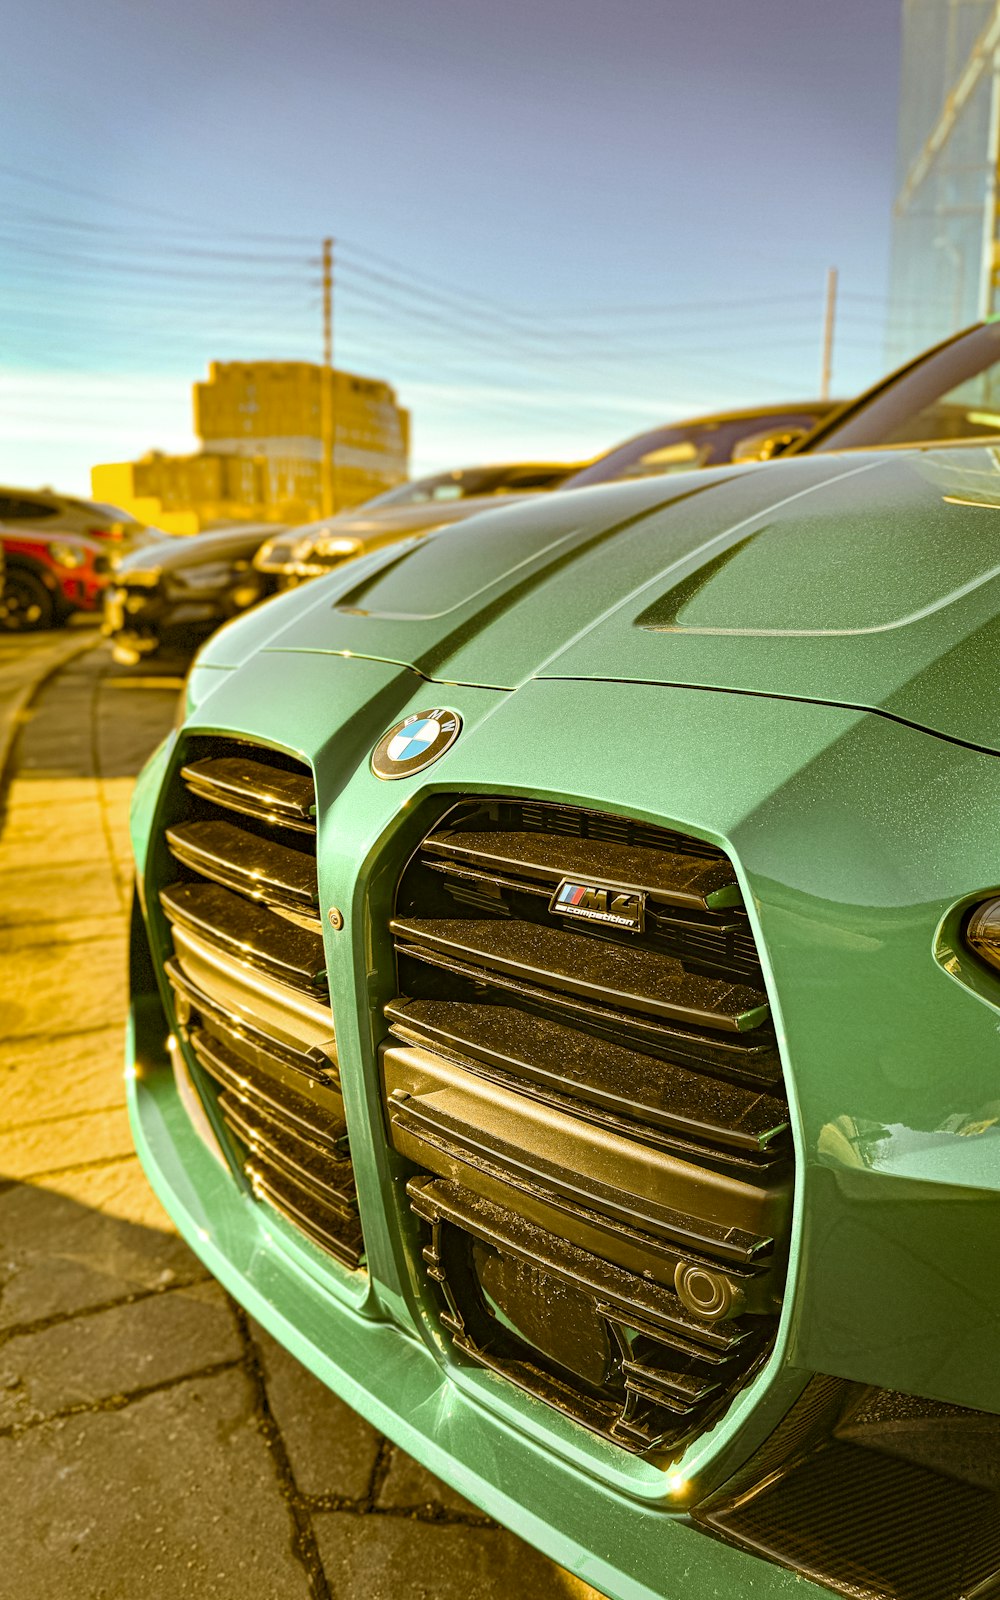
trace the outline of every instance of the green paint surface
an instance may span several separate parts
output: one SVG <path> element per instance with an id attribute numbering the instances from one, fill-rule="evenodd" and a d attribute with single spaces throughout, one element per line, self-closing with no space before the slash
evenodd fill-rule
<path id="1" fill-rule="evenodd" d="M 987 449 L 824 458 L 576 494 L 489 514 L 389 560 L 390 551 L 260 609 L 211 640 L 191 679 L 189 724 L 158 752 L 137 785 L 132 826 L 140 879 L 156 861 L 163 784 L 191 733 L 235 733 L 302 756 L 317 777 L 320 902 L 343 910 L 344 929 L 325 933 L 347 1114 L 368 1254 L 369 1280 L 351 1278 L 242 1194 L 193 1135 L 162 1058 L 162 1008 L 138 962 L 133 1001 L 131 1104 L 138 1146 L 155 1188 L 193 1246 L 236 1296 L 324 1380 L 459 1490 L 617 1600 L 820 1593 L 792 1575 L 701 1536 L 678 1514 L 664 1473 L 621 1453 L 487 1374 L 456 1363 L 443 1342 L 416 1257 L 401 1164 L 384 1137 L 375 1057 L 395 976 L 386 925 L 401 864 L 451 794 L 527 794 L 657 821 L 722 844 L 735 862 L 771 992 L 798 1153 L 792 1252 L 779 1338 L 767 1367 L 674 1468 L 702 1492 L 720 1483 L 767 1435 L 815 1371 L 1000 1413 L 1000 1282 L 990 1269 L 1000 1242 L 1000 981 L 961 950 L 955 908 L 1000 886 L 1000 736 L 995 687 L 1000 589 L 1000 472 Z M 463 734 L 440 762 L 410 780 L 380 783 L 367 758 L 388 726 L 434 702 L 461 713 Z M 150 906 L 147 936 L 156 959 L 163 949 L 163 921 Z"/>

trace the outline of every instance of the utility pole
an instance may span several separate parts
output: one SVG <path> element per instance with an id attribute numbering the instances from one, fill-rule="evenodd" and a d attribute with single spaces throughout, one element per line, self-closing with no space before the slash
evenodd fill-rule
<path id="1" fill-rule="evenodd" d="M 335 450 L 336 418 L 333 358 L 333 239 L 328 237 L 322 243 L 323 360 L 321 374 L 320 417 L 321 447 L 321 477 L 320 481 L 322 516 L 327 517 L 333 515 L 337 508 Z"/>
<path id="2" fill-rule="evenodd" d="M 825 313 L 824 318 L 820 388 L 820 397 L 827 400 L 830 396 L 838 277 L 837 268 L 831 267 L 827 272 Z"/>
<path id="3" fill-rule="evenodd" d="M 998 267 L 997 238 L 998 218 L 1000 214 L 1000 106 L 1000 50 L 995 50 L 992 57 L 992 65 L 986 175 L 986 188 L 984 203 L 978 314 L 982 319 L 997 312 Z M 964 306 L 955 322 L 955 328 L 959 327 L 964 319 Z"/>

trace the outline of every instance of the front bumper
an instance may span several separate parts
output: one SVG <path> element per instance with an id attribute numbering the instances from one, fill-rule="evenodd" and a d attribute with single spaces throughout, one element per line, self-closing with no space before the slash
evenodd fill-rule
<path id="1" fill-rule="evenodd" d="M 153 586 L 112 583 L 104 595 L 103 630 L 116 644 L 140 654 L 153 653 L 163 644 L 184 638 L 200 639 L 271 593 L 274 587 L 268 579 L 251 585 L 241 576 L 218 590 L 173 593 L 161 584 Z M 251 586 L 257 591 L 247 600 L 242 593 Z"/>
<path id="2" fill-rule="evenodd" d="M 108 581 L 107 575 L 84 569 L 60 570 L 58 577 L 60 602 L 66 611 L 94 612 L 101 609 Z"/>
<path id="3" fill-rule="evenodd" d="M 496 1519 L 615 1600 L 663 1600 L 664 1595 L 730 1600 L 747 1585 L 747 1557 L 701 1536 L 682 1513 L 668 1512 L 660 1494 L 641 1499 L 612 1483 L 597 1492 L 589 1473 L 557 1457 L 514 1416 L 501 1420 L 476 1397 L 460 1391 L 422 1341 L 385 1316 L 373 1301 L 357 1302 L 344 1278 L 324 1283 L 315 1258 L 281 1223 L 239 1192 L 191 1132 L 162 1051 L 159 1061 L 139 1045 L 129 1061 L 140 1066 L 127 1091 L 137 1151 L 154 1190 L 196 1255 L 258 1322 L 369 1422 Z M 823 1592 L 763 1562 L 753 1562 L 755 1593 L 765 1600 Z M 142 1037 L 142 1022 L 133 1014 L 133 1041 Z"/>
<path id="4" fill-rule="evenodd" d="M 513 695 L 452 686 L 446 696 L 466 723 L 461 740 L 424 778 L 383 785 L 368 771 L 367 754 L 387 726 L 427 700 L 427 686 L 391 664 L 275 650 L 221 681 L 192 722 L 202 731 L 239 734 L 304 756 L 317 775 L 321 903 L 342 908 L 346 926 L 326 939 L 342 1075 L 368 1253 L 368 1281 L 342 1271 L 234 1185 L 194 1135 L 163 1055 L 161 1002 L 139 983 L 134 993 L 130 1101 L 139 1150 L 155 1188 L 194 1249 L 249 1310 L 349 1402 L 460 1491 L 611 1596 L 704 1596 L 804 1592 L 795 1576 L 699 1535 L 685 1507 L 723 1482 L 768 1435 L 815 1372 L 1000 1413 L 995 1347 L 1000 1295 L 982 1264 L 997 1258 L 1000 1143 L 981 1114 L 995 1097 L 1000 994 L 976 993 L 935 957 L 935 933 L 956 901 L 996 882 L 986 817 L 1000 813 L 1000 768 L 994 759 L 855 711 L 642 686 L 535 683 Z M 769 1364 L 669 1476 L 596 1440 L 488 1375 L 455 1365 L 443 1344 L 406 1245 L 400 1173 L 387 1152 L 368 1015 L 380 916 L 403 856 L 408 810 L 436 794 L 478 792 L 533 794 L 669 822 L 722 843 L 738 864 L 771 992 L 791 1104 L 798 1157 L 792 1252 L 779 1337 Z M 157 835 L 158 791 L 172 753 L 166 748 L 139 782 L 133 829 L 141 873 Z M 599 761 L 579 728 L 600 729 Z"/>

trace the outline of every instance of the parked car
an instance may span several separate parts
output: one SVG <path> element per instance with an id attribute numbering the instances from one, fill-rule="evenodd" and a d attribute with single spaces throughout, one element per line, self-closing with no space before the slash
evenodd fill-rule
<path id="1" fill-rule="evenodd" d="M 131 814 L 137 873 L 127 1094 L 138 1150 L 155 1190 L 192 1248 L 240 1302 L 320 1378 L 424 1464 L 614 1600 L 843 1594 L 952 1600 L 997 1589 L 1000 1461 L 1000 1091 L 1000 735 L 994 682 L 1000 624 L 997 449 L 816 453 L 741 472 L 727 468 L 542 497 L 365 557 L 234 622 L 207 643 L 188 678 L 186 718 L 140 775 Z"/>
<path id="2" fill-rule="evenodd" d="M 815 399 L 717 413 L 665 425 L 632 437 L 566 479 L 559 487 L 569 489 L 724 464 L 734 459 L 748 437 L 772 436 L 778 432 L 802 437 L 844 402 Z"/>
<path id="3" fill-rule="evenodd" d="M 275 591 L 274 579 L 253 569 L 253 558 L 263 541 L 275 534 L 275 523 L 243 525 L 193 536 L 166 536 L 123 558 L 105 595 L 104 630 L 112 641 L 114 659 L 129 665 L 167 645 L 196 643 L 220 625 Z"/>
<path id="4" fill-rule="evenodd" d="M 0 486 L 0 525 L 20 529 L 27 535 L 41 534 L 48 537 L 57 533 L 68 533 L 92 539 L 113 541 L 124 548 L 132 548 L 150 536 L 160 536 L 159 530 L 149 529 L 121 508 L 62 495 L 50 489 L 36 490 Z"/>
<path id="5" fill-rule="evenodd" d="M 783 428 L 744 442 L 740 459 L 773 459 L 776 455 L 866 449 L 874 445 L 901 447 L 1000 438 L 1000 324 L 979 323 L 952 336 L 920 354 L 835 410 L 811 432 Z"/>
<path id="6" fill-rule="evenodd" d="M 495 505 L 501 496 L 508 500 L 557 488 L 578 470 L 574 463 L 523 463 L 460 469 L 423 478 L 402 485 L 337 516 L 278 535 L 261 548 L 255 563 L 259 571 L 278 577 L 284 587 L 322 574 L 345 560 L 372 549 L 463 520 Z"/>
<path id="7" fill-rule="evenodd" d="M 105 542 L 72 534 L 29 533 L 7 525 L 0 525 L 0 543 L 4 552 L 5 576 L 0 598 L 0 632 L 38 631 L 64 624 L 73 613 L 98 611 L 113 563 Z"/>
<path id="8" fill-rule="evenodd" d="M 263 547 L 257 558 L 258 569 L 275 575 L 283 588 L 323 574 L 358 555 L 413 535 L 423 535 L 492 506 L 480 486 L 475 489 L 473 498 L 461 499 L 455 494 L 452 474 L 397 489 L 342 517 L 304 527 Z M 810 429 L 838 403 L 818 400 L 716 413 L 644 432 L 578 469 L 563 467 L 560 476 L 534 487 L 565 490 L 725 463 L 743 438 L 780 429 Z M 523 477 L 514 479 L 499 492 L 512 493 L 523 490 Z M 437 514 L 443 504 L 451 505 L 452 513 L 447 519 Z M 463 478 L 470 488 L 478 479 L 466 473 Z M 420 492 L 416 502 L 404 497 Z"/>

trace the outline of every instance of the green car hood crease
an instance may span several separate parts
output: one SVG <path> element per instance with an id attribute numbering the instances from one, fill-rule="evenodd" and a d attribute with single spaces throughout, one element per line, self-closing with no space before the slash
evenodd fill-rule
<path id="1" fill-rule="evenodd" d="M 300 596 L 288 620 L 275 604 L 229 628 L 201 657 L 203 664 L 232 666 L 262 647 L 362 656 L 404 665 L 432 681 L 509 690 L 533 678 L 603 679 L 677 685 L 869 709 L 977 748 L 1000 752 L 1000 723 L 991 676 L 982 672 L 983 655 L 1000 656 L 997 583 L 1000 578 L 1000 468 L 988 449 L 960 447 L 947 450 L 857 453 L 686 474 L 674 480 L 577 491 L 483 514 L 431 538 L 384 550 L 314 585 L 307 605 Z"/>

